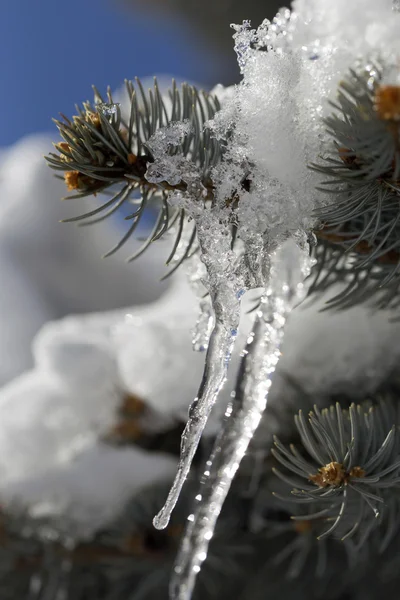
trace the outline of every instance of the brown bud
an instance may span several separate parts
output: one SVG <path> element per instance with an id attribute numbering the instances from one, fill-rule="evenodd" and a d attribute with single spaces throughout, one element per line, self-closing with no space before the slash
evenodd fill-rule
<path id="1" fill-rule="evenodd" d="M 75 190 L 80 188 L 80 184 L 79 180 L 80 172 L 78 171 L 67 171 L 64 175 L 64 179 L 68 190 L 71 191 Z"/>
<path id="2" fill-rule="evenodd" d="M 313 475 L 310 475 L 309 479 L 314 483 L 320 487 L 338 486 L 345 482 L 346 478 L 346 472 L 342 464 L 336 462 L 332 462 L 319 469 L 317 474 Z"/>
<path id="3" fill-rule="evenodd" d="M 400 86 L 388 85 L 383 85 L 377 89 L 375 97 L 375 109 L 380 119 L 385 120 L 392 120 L 396 121 L 400 120 Z"/>

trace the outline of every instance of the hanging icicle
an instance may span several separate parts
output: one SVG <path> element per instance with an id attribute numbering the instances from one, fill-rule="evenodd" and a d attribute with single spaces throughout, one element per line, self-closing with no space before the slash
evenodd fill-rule
<path id="1" fill-rule="evenodd" d="M 226 380 L 228 367 L 238 328 L 240 313 L 241 281 L 236 272 L 236 257 L 229 247 L 230 240 L 225 231 L 225 225 L 220 224 L 219 210 L 216 206 L 214 209 L 201 211 L 197 216 L 197 232 L 203 260 L 207 268 L 210 298 L 215 322 L 208 345 L 203 376 L 198 393 L 189 410 L 188 421 L 182 436 L 180 460 L 176 477 L 165 504 L 154 520 L 154 526 L 159 529 L 165 528 L 168 524 L 171 513 L 179 497 L 180 492 L 189 472 L 196 451 L 209 416 L 219 394 Z M 209 225 L 210 219 L 214 220 L 211 240 Z"/>
<path id="2" fill-rule="evenodd" d="M 197 575 L 200 571 L 202 562 L 206 559 L 209 542 L 212 538 L 217 520 L 235 474 L 261 419 L 266 406 L 273 375 L 280 356 L 280 349 L 283 339 L 285 322 L 292 309 L 305 295 L 304 279 L 309 274 L 311 263 L 308 244 L 302 239 L 299 246 L 292 238 L 288 238 L 271 257 L 271 271 L 270 282 L 257 313 L 253 330 L 248 339 L 238 376 L 238 382 L 233 401 L 228 407 L 224 426 L 216 441 L 212 455 L 208 462 L 199 493 L 196 497 L 197 504 L 194 514 L 189 515 L 187 527 L 178 556 L 171 585 L 170 596 L 171 600 L 187 600 L 191 598 Z"/>

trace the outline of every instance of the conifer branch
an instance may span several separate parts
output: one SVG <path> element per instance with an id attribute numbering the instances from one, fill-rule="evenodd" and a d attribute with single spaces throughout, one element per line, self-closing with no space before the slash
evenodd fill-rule
<path id="1" fill-rule="evenodd" d="M 331 103 L 336 112 L 324 121 L 332 138 L 332 152 L 319 163 L 310 164 L 310 168 L 327 177 L 318 189 L 332 198 L 332 202 L 316 213 L 324 227 L 316 234 L 322 245 L 328 245 L 328 250 L 317 249 L 316 254 L 318 261 L 311 290 L 322 289 L 328 283 L 346 280 L 348 284 L 345 291 L 331 301 L 331 305 L 347 307 L 375 296 L 376 304 L 383 306 L 397 304 L 400 269 L 400 87 L 382 85 L 382 66 L 370 64 L 360 71 L 352 70 L 340 84 L 337 101 Z M 323 283 L 319 279 L 323 268 L 329 271 Z M 347 267 L 345 256 L 352 257 Z M 376 296 L 381 287 L 384 291 Z"/>
<path id="2" fill-rule="evenodd" d="M 348 410 L 343 409 L 337 404 L 321 411 L 316 407 L 307 420 L 301 411 L 294 419 L 304 449 L 298 450 L 293 444 L 289 450 L 276 438 L 273 455 L 286 469 L 285 473 L 275 470 L 279 478 L 291 487 L 291 501 L 313 509 L 293 518 L 297 520 L 307 520 L 318 519 L 325 524 L 324 531 L 319 535 L 320 539 L 334 534 L 343 540 L 357 535 L 359 545 L 363 544 L 369 536 L 382 521 L 385 511 L 386 500 L 390 491 L 399 488 L 400 477 L 399 417 L 396 405 L 382 401 L 372 408 L 369 403 L 357 406 L 352 404 Z"/>
<path id="3" fill-rule="evenodd" d="M 214 166 L 220 161 L 224 147 L 223 143 L 212 137 L 205 125 L 220 108 L 218 98 L 184 83 L 179 91 L 174 80 L 167 97 L 162 98 L 156 78 L 153 87 L 146 95 L 140 80 L 136 79 L 135 85 L 132 81 L 126 81 L 126 88 L 129 100 L 129 119 L 124 118 L 120 104 L 114 102 L 111 91 L 107 91 L 106 101 L 94 87 L 94 103 L 84 102 L 82 108 L 77 107 L 78 114 L 70 119 L 62 115 L 62 121 L 54 120 L 64 141 L 54 145 L 59 154 L 51 153 L 47 158 L 50 167 L 62 173 L 68 190 L 76 193 L 68 196 L 64 199 L 78 199 L 112 190 L 111 197 L 98 207 L 81 215 L 65 220 L 83 225 L 95 224 L 128 207 L 130 211 L 125 218 L 129 225 L 127 232 L 121 239 L 105 256 L 113 254 L 123 246 L 137 229 L 149 206 L 156 207 L 158 214 L 155 227 L 140 250 L 130 257 L 128 261 L 138 257 L 154 241 L 160 238 L 178 222 L 180 227 L 174 229 L 176 237 L 168 262 L 172 261 L 181 238 L 185 220 L 184 209 L 172 209 L 167 202 L 167 195 L 171 190 L 186 191 L 187 184 L 182 181 L 173 186 L 164 180 L 158 184 L 150 183 L 145 176 L 148 164 L 153 162 L 154 158 L 148 142 L 158 130 L 178 121 L 189 121 L 192 127 L 179 146 L 170 147 L 169 152 L 171 156 L 178 153 L 189 159 L 200 169 L 203 185 L 208 194 L 207 199 L 212 199 L 212 184 L 210 173 Z"/>

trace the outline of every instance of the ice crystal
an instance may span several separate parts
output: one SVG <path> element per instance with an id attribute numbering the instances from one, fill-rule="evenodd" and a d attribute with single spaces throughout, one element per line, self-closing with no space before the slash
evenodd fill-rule
<path id="1" fill-rule="evenodd" d="M 199 313 L 192 337 L 192 343 L 194 351 L 201 352 L 207 350 L 210 338 L 214 325 L 214 318 L 210 296 L 207 291 L 207 283 L 208 279 L 206 266 L 202 260 L 200 252 L 196 251 L 191 258 L 186 261 L 187 265 L 187 273 L 190 285 L 198 300 L 199 306 Z"/>

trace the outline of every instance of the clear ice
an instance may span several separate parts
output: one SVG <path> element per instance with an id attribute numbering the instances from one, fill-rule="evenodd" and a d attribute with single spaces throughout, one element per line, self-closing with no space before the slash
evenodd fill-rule
<path id="1" fill-rule="evenodd" d="M 196 497 L 196 507 L 194 513 L 189 516 L 187 526 L 178 555 L 170 589 L 170 599 L 175 600 L 190 600 L 197 576 L 206 557 L 209 543 L 213 536 L 216 523 L 236 472 L 265 410 L 273 375 L 280 356 L 280 349 L 283 339 L 285 322 L 292 309 L 305 295 L 304 279 L 309 273 L 311 262 L 308 245 L 305 241 L 300 246 L 290 237 L 278 249 L 271 257 L 271 272 L 270 281 L 256 316 L 253 331 L 250 335 L 243 356 L 233 400 L 227 409 L 225 423 L 215 443 L 211 458 L 207 463 L 199 493 Z"/>
<path id="2" fill-rule="evenodd" d="M 213 314 L 214 326 L 208 343 L 203 376 L 198 393 L 189 410 L 188 421 L 182 436 L 180 458 L 177 474 L 164 506 L 153 521 L 155 528 L 162 529 L 166 527 L 188 474 L 205 426 L 219 393 L 227 378 L 227 371 L 238 328 L 240 312 L 240 278 L 236 274 L 235 256 L 230 249 L 230 238 L 226 234 L 225 225 L 220 223 L 218 207 L 215 214 L 212 209 L 199 211 L 195 218 L 202 259 L 206 265 L 209 279 L 209 291 Z"/>

